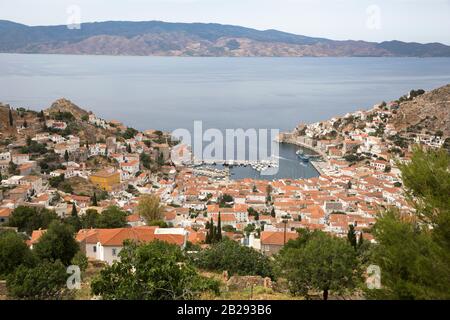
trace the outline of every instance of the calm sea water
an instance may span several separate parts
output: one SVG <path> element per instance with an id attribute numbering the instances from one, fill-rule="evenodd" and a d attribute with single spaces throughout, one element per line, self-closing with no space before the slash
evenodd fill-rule
<path id="1" fill-rule="evenodd" d="M 422 88 L 427 90 L 450 83 L 450 58 L 207 58 L 129 57 L 0 54 L 0 101 L 16 107 L 23 106 L 39 110 L 47 107 L 56 99 L 64 97 L 106 119 L 118 119 L 131 126 L 141 129 L 156 128 L 166 130 L 181 128 L 191 129 L 195 120 L 203 120 L 203 128 L 274 128 L 282 130 L 291 130 L 300 122 L 314 122 L 368 107 L 381 101 L 397 98 L 412 89 Z M 312 167 L 289 161 L 282 164 L 280 176 L 303 177 L 317 174 Z M 295 148 L 283 147 L 279 152 L 295 158 Z M 244 172 L 242 177 L 250 175 Z"/>

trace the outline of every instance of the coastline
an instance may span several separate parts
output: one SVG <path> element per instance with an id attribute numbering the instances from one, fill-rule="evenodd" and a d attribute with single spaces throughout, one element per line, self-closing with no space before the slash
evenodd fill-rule
<path id="1" fill-rule="evenodd" d="M 311 160 L 310 161 L 311 165 L 312 165 L 317 172 L 318 172 L 319 176 L 324 175 L 324 172 L 321 163 L 325 163 L 329 166 L 329 161 L 327 155 L 320 150 L 308 144 L 301 142 L 294 138 L 288 135 L 293 135 L 290 133 L 281 133 L 277 140 L 278 143 L 282 143 L 294 145 L 308 150 L 311 151 L 320 156 L 321 161 Z"/>

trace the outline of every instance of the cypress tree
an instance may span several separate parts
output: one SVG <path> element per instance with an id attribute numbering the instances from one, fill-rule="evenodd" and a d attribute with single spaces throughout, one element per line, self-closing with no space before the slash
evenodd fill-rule
<path id="1" fill-rule="evenodd" d="M 64 158 L 67 163 L 69 159 L 69 154 L 67 150 L 66 150 L 64 154 Z"/>
<path id="2" fill-rule="evenodd" d="M 274 219 L 276 215 L 275 210 L 273 207 L 271 211 L 271 215 Z"/>
<path id="3" fill-rule="evenodd" d="M 11 128 L 13 125 L 13 117 L 11 108 L 9 108 L 9 124 Z"/>
<path id="4" fill-rule="evenodd" d="M 72 210 L 72 214 L 71 214 L 73 217 L 77 217 L 78 215 L 77 209 L 75 203 L 73 203 Z"/>
<path id="5" fill-rule="evenodd" d="M 222 236 L 221 219 L 221 214 L 219 211 L 218 218 L 217 232 L 215 237 L 217 242 L 220 242 L 222 240 Z"/>
<path id="6" fill-rule="evenodd" d="M 352 246 L 356 249 L 357 245 L 357 240 L 355 230 L 353 225 L 352 223 L 349 227 L 349 229 L 347 235 L 348 240 Z"/>
<path id="7" fill-rule="evenodd" d="M 358 247 L 361 247 L 364 241 L 363 235 L 363 231 L 362 233 L 361 231 L 358 242 Z"/>
<path id="8" fill-rule="evenodd" d="M 98 206 L 98 204 L 97 199 L 95 191 L 92 198 L 92 205 L 94 206 Z"/>

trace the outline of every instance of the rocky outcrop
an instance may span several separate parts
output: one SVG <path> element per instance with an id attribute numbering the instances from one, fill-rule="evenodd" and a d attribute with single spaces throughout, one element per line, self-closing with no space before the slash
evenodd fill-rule
<path id="1" fill-rule="evenodd" d="M 394 116 L 391 122 L 398 131 L 405 131 L 415 129 L 411 131 L 418 132 L 422 131 L 424 133 L 428 132 L 433 134 L 439 131 L 441 131 L 445 137 L 450 137 L 450 84 L 421 95 L 409 101 L 405 101 L 401 103 L 397 112 Z"/>

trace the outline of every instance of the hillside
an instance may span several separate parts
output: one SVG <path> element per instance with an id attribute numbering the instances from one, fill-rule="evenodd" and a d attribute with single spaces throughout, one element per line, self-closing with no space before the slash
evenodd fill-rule
<path id="1" fill-rule="evenodd" d="M 392 120 L 393 125 L 399 130 L 405 131 L 405 130 L 414 128 L 414 131 L 426 131 L 433 132 L 442 131 L 445 137 L 450 137 L 450 84 L 431 91 L 417 97 L 410 101 L 401 102 L 397 113 Z"/>
<path id="2" fill-rule="evenodd" d="M 450 47 L 438 43 L 424 44 L 393 41 L 378 43 L 359 41 L 337 41 L 292 34 L 274 30 L 263 31 L 237 26 L 214 24 L 190 23 L 169 23 L 157 21 L 139 22 L 126 22 L 116 21 L 82 24 L 80 29 L 69 29 L 65 26 L 40 26 L 32 27 L 8 21 L 0 21 L 0 52 L 17 53 L 91 54 L 102 55 L 177 56 L 318 56 L 403 56 L 432 57 L 441 56 L 450 57 Z"/>

